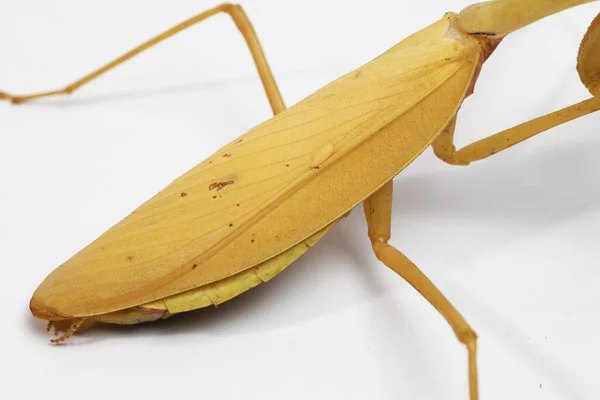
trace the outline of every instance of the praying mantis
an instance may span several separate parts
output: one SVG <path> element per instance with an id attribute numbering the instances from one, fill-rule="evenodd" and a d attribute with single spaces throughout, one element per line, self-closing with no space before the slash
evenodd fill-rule
<path id="1" fill-rule="evenodd" d="M 284 123 L 278 130 L 286 130 L 285 117 L 297 118 L 296 111 L 310 114 L 306 123 L 325 117 L 318 112 L 335 110 L 340 101 L 359 108 L 364 104 L 351 102 L 357 92 L 378 105 L 367 112 L 376 114 L 382 108 L 389 107 L 400 114 L 378 115 L 379 130 L 388 135 L 376 147 L 368 149 L 345 168 L 357 168 L 346 187 L 356 186 L 365 192 L 343 193 L 350 203 L 345 205 L 341 199 L 324 199 L 312 211 L 315 215 L 308 219 L 310 199 L 320 199 L 325 191 L 318 186 L 274 220 L 286 220 L 286 231 L 269 224 L 264 231 L 250 232 L 250 228 L 281 208 L 280 204 L 272 205 L 256 215 L 246 208 L 235 221 L 227 221 L 224 236 L 214 240 L 209 247 L 214 252 L 197 259 L 187 250 L 181 253 L 182 259 L 172 261 L 187 274 L 197 274 L 213 259 L 214 266 L 206 268 L 197 284 L 164 289 L 145 281 L 143 294 L 127 289 L 102 299 L 91 297 L 87 303 L 81 305 L 81 293 L 65 296 L 65 286 L 93 293 L 100 287 L 116 288 L 124 278 L 107 273 L 105 260 L 92 253 L 108 250 L 101 244 L 122 240 L 117 237 L 104 238 L 89 247 L 89 259 L 70 261 L 35 293 L 31 306 L 34 315 L 50 321 L 72 319 L 74 323 L 67 333 L 54 341 L 61 342 L 90 320 L 128 324 L 161 318 L 195 308 L 216 304 L 271 278 L 319 240 L 323 234 L 355 205 L 363 201 L 374 251 L 383 262 L 416 287 L 448 319 L 459 339 L 468 348 L 471 399 L 477 398 L 476 340 L 474 332 L 456 310 L 415 266 L 389 244 L 391 197 L 391 178 L 431 143 L 437 156 L 451 164 L 464 165 L 503 150 L 540 131 L 598 110 L 598 22 L 592 24 L 581 48 L 579 70 L 583 82 L 593 95 L 590 100 L 509 131 L 456 152 L 452 143 L 455 115 L 464 97 L 471 94 L 481 65 L 492 53 L 506 34 L 542 17 L 586 1 L 546 2 L 496 1 L 465 9 L 460 15 L 448 15 L 432 26 L 406 40 L 389 52 L 286 111 L 272 75 L 253 31 L 241 8 L 229 5 L 219 6 L 184 24 L 182 29 L 219 12 L 229 13 L 243 33 L 253 54 L 274 114 L 273 124 Z M 251 159 L 241 143 L 262 140 L 261 127 L 271 133 L 268 122 L 238 139 L 201 165 L 199 171 L 210 170 L 213 163 L 223 169 L 217 179 L 204 176 L 208 208 L 213 200 L 233 201 L 227 207 L 241 207 L 246 200 L 233 197 L 235 186 L 246 178 L 224 166 L 240 154 Z M 435 115 L 423 114 L 421 120 L 436 120 L 432 136 L 412 149 L 398 168 L 394 163 L 384 177 L 360 176 L 361 171 L 382 171 L 388 163 L 375 167 L 371 165 L 377 157 L 366 157 L 377 149 L 377 155 L 399 150 L 390 127 L 414 109 L 424 114 L 435 108 Z M 363 137 L 355 138 L 356 142 L 345 142 L 329 137 L 305 153 L 291 182 L 316 182 L 363 145 Z M 178 213 L 188 207 L 185 202 L 201 194 L 180 185 L 194 176 L 183 176 L 148 205 L 169 203 L 151 211 L 139 209 L 120 225 L 124 229 L 133 226 L 141 233 L 147 225 L 136 225 L 137 218 L 152 219 L 155 212 L 167 213 L 170 201 Z M 398 93 L 385 91 L 395 85 L 404 85 L 407 99 L 431 99 L 429 107 L 417 107 L 413 103 L 389 104 L 381 101 L 379 93 L 372 94 L 366 89 L 375 87 L 395 100 Z M 20 97 L 5 93 L 0 96 L 15 103 L 21 103 L 43 96 L 70 93 L 106 71 L 102 69 L 65 89 Z M 336 121 L 344 125 L 344 131 L 355 131 L 369 114 L 360 113 L 341 116 Z M 235 253 L 243 257 L 239 263 L 249 263 L 236 272 L 219 270 L 224 262 L 215 258 L 220 254 L 228 259 Z M 96 262 L 99 276 L 82 285 L 76 266 Z M 145 253 L 133 254 L 110 253 L 117 263 L 134 266 Z M 151 223 L 184 222 L 181 216 L 168 214 Z M 289 234 L 289 226 L 299 222 L 306 225 L 298 237 Z M 449 103 L 446 110 L 432 93 L 445 86 L 449 92 L 438 98 Z M 324 224 L 319 218 L 323 213 L 323 204 L 330 204 L 332 209 Z M 432 76 L 439 80 L 424 94 L 419 92 Z M 292 197 L 292 190 L 266 196 L 280 199 Z M 340 173 L 324 187 L 335 193 L 334 182 L 346 175 Z M 273 241 L 254 246 L 270 232 L 276 232 Z M 119 231 L 119 224 L 108 235 L 134 235 L 129 231 Z M 225 246 L 235 246 L 234 239 L 240 241 L 238 251 L 225 251 Z M 424 54 L 434 54 L 434 59 L 424 57 L 420 65 L 412 62 Z M 191 282 L 189 277 L 181 278 L 179 269 L 172 280 Z M 457 84 L 446 86 L 449 77 L 460 77 Z M 294 168 L 283 159 L 277 167 Z M 282 147 L 287 147 L 284 137 L 276 137 Z M 263 253 L 253 254 L 253 247 L 260 247 Z M 278 155 L 274 153 L 265 158 L 272 162 Z M 240 283 L 255 279 L 248 287 Z M 384 76 L 387 83 L 377 86 Z M 279 186 L 290 181 L 289 175 Z M 237 275 L 251 270 L 251 275 Z M 261 197 L 260 204 L 270 202 Z M 399 131 L 410 131 L 404 125 Z M 199 293 L 194 285 L 204 288 Z"/>

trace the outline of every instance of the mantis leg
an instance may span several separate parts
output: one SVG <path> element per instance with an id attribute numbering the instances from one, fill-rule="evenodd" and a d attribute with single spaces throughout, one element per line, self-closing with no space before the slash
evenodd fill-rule
<path id="1" fill-rule="evenodd" d="M 432 144 L 436 156 L 447 163 L 455 165 L 467 165 L 471 162 L 481 160 L 515 145 L 549 129 L 580 117 L 600 110 L 600 96 L 592 98 L 522 124 L 475 142 L 459 150 L 455 148 L 453 141 L 456 122 L 456 116 Z"/>
<path id="2" fill-rule="evenodd" d="M 456 122 L 456 116 L 432 145 L 436 155 L 445 162 L 455 165 L 467 165 L 471 162 L 481 160 L 515 145 L 551 128 L 588 114 L 600 110 L 600 14 L 592 23 L 582 41 L 578 56 L 578 72 L 583 83 L 594 97 L 587 100 L 535 119 L 475 142 L 457 151 L 454 145 L 453 140 Z M 473 24 L 473 29 L 483 29 L 483 31 L 506 32 L 514 30 L 507 25 L 516 24 L 514 29 L 525 25 L 543 15 L 548 15 L 562 9 L 587 2 L 589 0 L 570 0 L 563 2 L 531 2 L 512 0 L 499 1 L 482 3 L 471 6 L 461 12 L 461 23 Z M 498 18 L 488 17 L 494 15 L 502 15 L 516 6 L 521 7 L 528 10 L 523 20 L 502 17 Z"/>
<path id="3" fill-rule="evenodd" d="M 552 0 L 495 0 L 493 1 L 486 1 L 474 4 L 467 7 L 460 12 L 459 22 L 462 29 L 472 34 L 479 34 L 496 37 L 503 37 L 534 22 L 561 11 L 572 7 L 590 2 L 595 0 L 562 0 L 558 1 Z"/>
<path id="4" fill-rule="evenodd" d="M 390 238 L 393 183 L 390 181 L 364 201 L 364 208 L 370 237 L 376 257 L 403 278 L 421 294 L 432 305 L 438 310 L 450 325 L 460 342 L 466 345 L 468 353 L 469 382 L 470 400 L 478 400 L 478 385 L 476 355 L 476 343 L 477 335 L 462 316 L 420 269 L 403 254 L 387 242 Z"/>
<path id="5" fill-rule="evenodd" d="M 151 39 L 91 73 L 61 89 L 27 95 L 17 96 L 0 92 L 0 99 L 6 99 L 14 103 L 19 103 L 43 97 L 58 95 L 69 94 L 108 71 L 168 38 L 208 18 L 221 12 L 229 14 L 245 39 L 254 60 L 272 109 L 275 115 L 285 109 L 284 103 L 255 31 L 242 7 L 238 5 L 224 3 L 184 21 L 170 29 Z"/>

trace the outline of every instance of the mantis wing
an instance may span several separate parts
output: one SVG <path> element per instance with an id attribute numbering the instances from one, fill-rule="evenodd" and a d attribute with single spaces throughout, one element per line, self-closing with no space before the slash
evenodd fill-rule
<path id="1" fill-rule="evenodd" d="M 238 138 L 180 177 L 50 274 L 35 292 L 30 305 L 34 315 L 47 319 L 56 319 L 98 315 L 154 301 L 227 278 L 273 257 L 312 235 L 337 219 L 390 179 L 419 155 L 441 131 L 456 112 L 463 99 L 481 59 L 479 42 L 455 30 L 456 14 L 447 14 L 443 19 L 400 43 L 371 62 L 333 82 L 297 104 Z"/>

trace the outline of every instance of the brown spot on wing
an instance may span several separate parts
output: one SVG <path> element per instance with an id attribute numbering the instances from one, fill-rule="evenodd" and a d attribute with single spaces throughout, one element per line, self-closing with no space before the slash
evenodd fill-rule
<path id="1" fill-rule="evenodd" d="M 229 185 L 233 184 L 235 182 L 232 180 L 228 180 L 230 181 L 220 182 L 214 182 L 209 185 L 209 190 L 213 190 L 215 189 L 218 191 Z"/>

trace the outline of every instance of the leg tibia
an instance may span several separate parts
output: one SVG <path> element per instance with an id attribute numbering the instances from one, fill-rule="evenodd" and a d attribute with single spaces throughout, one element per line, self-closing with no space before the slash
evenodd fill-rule
<path id="1" fill-rule="evenodd" d="M 476 354 L 476 343 L 477 335 L 462 316 L 420 269 L 398 250 L 386 243 L 375 241 L 372 245 L 377 258 L 403 278 L 437 309 L 450 325 L 459 341 L 466 345 L 468 353 L 468 360 L 469 382 L 470 399 L 474 400 L 478 399 L 478 384 Z"/>
<path id="2" fill-rule="evenodd" d="M 225 3 L 199 14 L 179 24 L 144 43 L 105 65 L 62 89 L 18 96 L 0 92 L 0 99 L 5 99 L 15 103 L 20 103 L 39 98 L 52 96 L 69 94 L 86 84 L 151 47 L 200 22 L 221 12 L 229 14 L 242 34 L 251 52 L 274 114 L 281 112 L 286 108 L 257 36 L 247 16 L 241 6 Z"/>
<path id="3" fill-rule="evenodd" d="M 392 180 L 364 201 L 365 213 L 374 252 L 377 258 L 403 278 L 437 309 L 449 324 L 460 342 L 466 345 L 468 354 L 469 387 L 471 400 L 476 400 L 478 396 L 476 353 L 476 343 L 477 335 L 462 316 L 420 269 L 401 252 L 387 243 L 390 237 L 392 198 Z"/>

